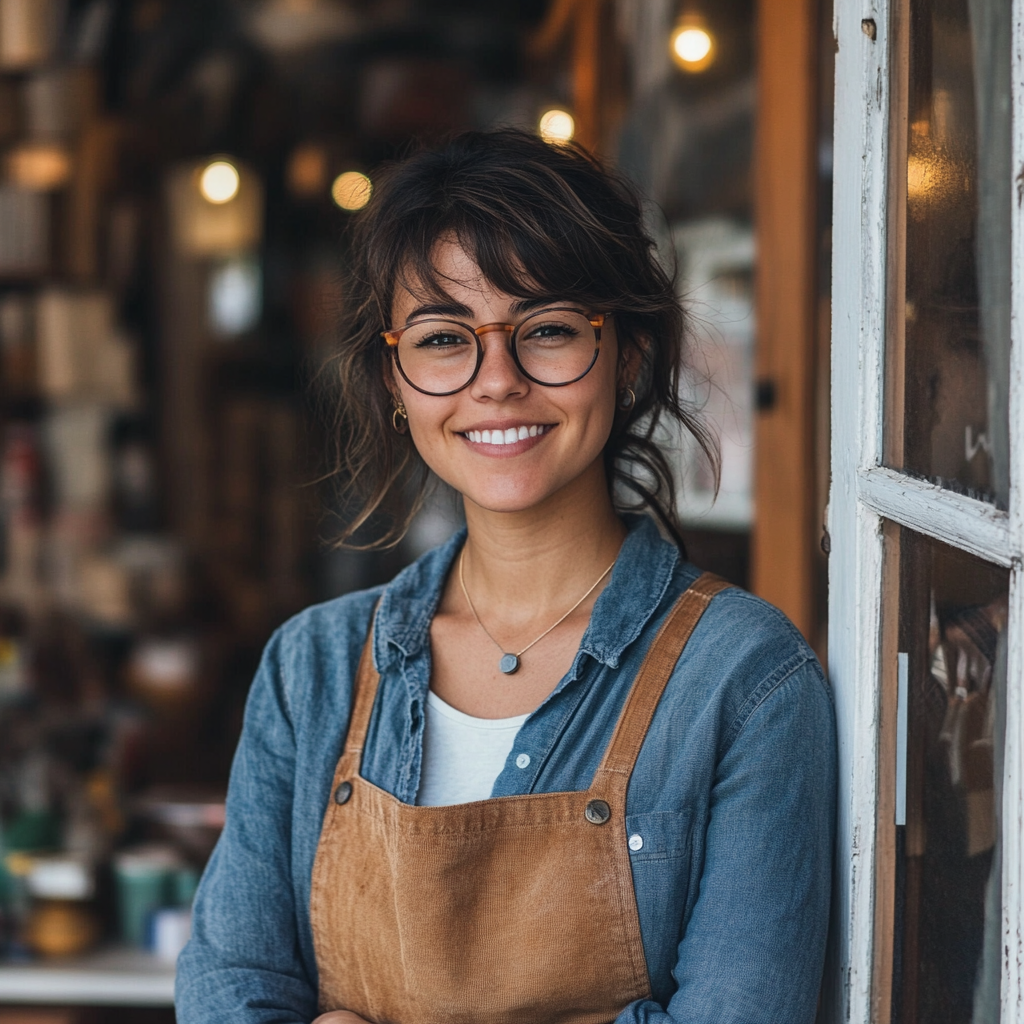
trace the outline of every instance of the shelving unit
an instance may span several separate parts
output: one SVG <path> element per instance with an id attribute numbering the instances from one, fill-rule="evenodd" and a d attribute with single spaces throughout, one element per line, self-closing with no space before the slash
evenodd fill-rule
<path id="1" fill-rule="evenodd" d="M 173 1003 L 175 969 L 173 964 L 136 950 L 115 947 L 104 949 L 83 957 L 57 961 L 19 964 L 0 964 L 0 1004 L 81 1005 L 171 1007 Z"/>

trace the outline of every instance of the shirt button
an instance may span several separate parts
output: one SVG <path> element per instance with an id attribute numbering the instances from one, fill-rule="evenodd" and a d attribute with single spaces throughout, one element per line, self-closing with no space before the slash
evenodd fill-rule
<path id="1" fill-rule="evenodd" d="M 531 764 L 531 759 L 529 755 L 525 753 L 521 753 L 517 757 L 515 762 L 517 767 L 521 769 L 527 768 Z"/>
<path id="2" fill-rule="evenodd" d="M 336 804 L 343 805 L 348 802 L 352 794 L 353 788 L 351 782 L 345 781 L 338 785 L 335 791 L 334 798 Z"/>
<path id="3" fill-rule="evenodd" d="M 629 837 L 628 842 L 629 849 L 635 852 L 641 850 L 644 844 L 644 841 L 642 836 L 638 834 L 634 834 Z"/>

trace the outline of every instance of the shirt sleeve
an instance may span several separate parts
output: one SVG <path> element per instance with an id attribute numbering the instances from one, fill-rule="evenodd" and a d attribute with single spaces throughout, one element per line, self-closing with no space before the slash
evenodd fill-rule
<path id="1" fill-rule="evenodd" d="M 291 831 L 295 762 L 295 736 L 277 661 L 281 635 L 275 635 L 268 645 L 248 698 L 243 731 L 231 770 L 225 827 L 205 872 L 194 903 L 193 936 L 177 961 L 176 1018 L 179 1024 L 300 1024 L 316 1017 L 317 985 L 304 965 L 299 946 L 291 866 Z"/>
<path id="2" fill-rule="evenodd" d="M 785 678 L 755 704 L 718 766 L 713 788 L 699 895 L 680 942 L 674 974 L 678 987 L 665 1009 L 653 1000 L 633 1002 L 617 1019 L 617 1024 L 806 1024 L 814 1021 L 822 972 L 830 903 L 837 770 L 834 713 L 830 695 L 816 665 L 808 661 Z"/>

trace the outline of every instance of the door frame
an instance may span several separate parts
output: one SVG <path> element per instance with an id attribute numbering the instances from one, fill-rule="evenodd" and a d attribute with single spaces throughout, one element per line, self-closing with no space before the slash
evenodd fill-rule
<path id="1" fill-rule="evenodd" d="M 832 408 L 828 669 L 836 700 L 840 766 L 834 910 L 821 1016 L 837 1023 L 875 1021 L 873 975 L 876 946 L 876 899 L 880 866 L 875 835 L 881 789 L 895 783 L 879 774 L 882 660 L 883 521 L 887 520 L 1010 569 L 1005 763 L 1003 785 L 1003 961 L 1001 985 L 1002 1024 L 1024 1024 L 1024 692 L 1024 310 L 1024 0 L 1012 0 L 1012 141 L 1014 186 L 1012 216 L 1010 443 L 1011 490 L 1008 512 L 883 467 L 884 384 L 890 199 L 889 190 L 891 60 L 894 56 L 891 0 L 835 0 L 836 65 L 833 233 Z"/>

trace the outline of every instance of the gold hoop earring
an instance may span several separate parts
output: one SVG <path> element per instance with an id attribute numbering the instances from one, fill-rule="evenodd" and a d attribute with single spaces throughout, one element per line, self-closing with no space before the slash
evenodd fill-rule
<path id="1" fill-rule="evenodd" d="M 632 388 L 626 386 L 619 394 L 617 405 L 619 410 L 624 411 L 628 411 L 632 409 L 636 401 L 636 396 Z"/>
<path id="2" fill-rule="evenodd" d="M 402 435 L 406 434 L 408 430 L 408 415 L 403 403 L 399 401 L 395 406 L 392 417 L 392 424 L 395 431 Z"/>

